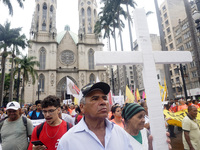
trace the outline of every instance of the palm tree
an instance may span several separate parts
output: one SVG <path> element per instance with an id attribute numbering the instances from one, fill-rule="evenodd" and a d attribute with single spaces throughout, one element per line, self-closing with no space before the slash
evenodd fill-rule
<path id="1" fill-rule="evenodd" d="M 12 17 L 13 13 L 13 8 L 11 3 L 10 0 L 2 0 L 2 2 L 7 6 L 9 10 L 9 13 Z M 25 7 L 24 6 L 22 0 L 18 0 L 17 1 L 18 3 L 21 8 Z M 23 0 L 24 1 L 26 0 Z M 1 0 L 0 0 L 0 1 L 1 1 Z"/>
<path id="2" fill-rule="evenodd" d="M 21 64 L 21 71 L 20 71 L 22 74 L 23 79 L 22 82 L 21 99 L 22 104 L 24 101 L 24 91 L 25 83 L 27 83 L 31 77 L 32 80 L 32 84 L 35 84 L 35 82 L 38 77 L 37 71 L 33 68 L 36 66 L 39 66 L 39 62 L 35 60 L 37 58 L 32 56 L 28 57 L 26 56 L 28 55 L 24 56 L 23 55 L 22 59 L 18 58 L 15 58 L 16 63 L 17 65 Z M 14 74 L 17 74 L 17 70 L 16 71 L 15 69 Z"/>
<path id="3" fill-rule="evenodd" d="M 11 46 L 15 38 L 16 39 L 20 34 L 21 28 L 15 28 L 11 29 L 10 27 L 10 23 L 6 22 L 4 26 L 0 24 L 0 49 L 3 49 L 3 52 L 1 54 L 2 59 L 1 60 L 1 66 L 2 72 L 1 76 L 0 93 L 0 105 L 2 105 L 3 101 L 4 82 L 5 76 L 5 67 L 6 57 L 8 56 L 7 49 L 8 48 Z"/>
<path id="4" fill-rule="evenodd" d="M 24 34 L 22 35 L 17 38 L 13 40 L 13 45 L 12 43 L 13 47 L 11 53 L 12 56 L 11 61 L 11 69 L 10 78 L 11 76 L 10 85 L 10 90 L 9 97 L 9 101 L 12 101 L 13 99 L 13 78 L 14 80 L 13 75 L 14 70 L 13 66 L 14 62 L 14 57 L 15 59 L 16 55 L 20 55 L 19 47 L 22 47 L 20 48 L 25 49 L 28 45 L 27 40 L 25 35 Z"/>

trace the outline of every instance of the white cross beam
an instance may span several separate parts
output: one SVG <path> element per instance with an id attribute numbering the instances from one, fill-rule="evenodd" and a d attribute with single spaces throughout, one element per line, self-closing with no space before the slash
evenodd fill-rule
<path id="1" fill-rule="evenodd" d="M 134 19 L 137 39 L 139 47 L 139 51 L 119 52 L 95 52 L 95 61 L 96 65 L 124 65 L 143 64 L 143 78 L 146 96 L 147 100 L 148 112 L 150 121 L 150 125 L 151 133 L 153 136 L 153 146 L 154 150 L 168 150 L 168 146 L 166 142 L 167 138 L 166 136 L 165 123 L 163 113 L 161 100 L 158 82 L 157 77 L 155 64 L 168 64 L 187 63 L 192 61 L 192 57 L 190 51 L 179 52 L 181 51 L 159 51 L 153 52 L 147 23 L 146 16 L 144 9 L 135 9 L 134 15 Z"/>

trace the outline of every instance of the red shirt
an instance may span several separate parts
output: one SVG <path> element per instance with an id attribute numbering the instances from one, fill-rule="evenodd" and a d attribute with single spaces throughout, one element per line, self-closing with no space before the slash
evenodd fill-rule
<path id="1" fill-rule="evenodd" d="M 45 122 L 40 134 L 39 139 L 37 137 L 37 125 L 33 130 L 31 138 L 31 141 L 35 141 L 39 140 L 48 148 L 46 149 L 52 150 L 56 150 L 58 145 L 58 143 L 60 139 L 64 134 L 65 133 L 67 132 L 67 124 L 66 122 L 62 120 L 62 123 L 60 125 L 56 126 L 51 126 L 49 125 Z M 32 150 L 32 143 L 30 142 L 28 150 Z M 48 132 L 48 136 L 47 134 Z"/>

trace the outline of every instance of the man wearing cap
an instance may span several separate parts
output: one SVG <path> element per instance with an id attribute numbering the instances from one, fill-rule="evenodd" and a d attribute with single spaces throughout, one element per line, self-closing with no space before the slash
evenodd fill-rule
<path id="1" fill-rule="evenodd" d="M 58 146 L 58 150 L 68 149 L 71 150 L 84 150 L 82 149 L 92 150 L 96 149 L 101 150 L 132 150 L 127 133 L 120 127 L 112 123 L 107 119 L 109 108 L 109 103 L 106 95 L 110 92 L 110 88 L 108 84 L 101 82 L 94 84 L 89 84 L 82 88 L 81 93 L 82 91 L 82 97 L 80 103 L 80 108 L 84 115 L 84 116 L 78 124 L 72 128 L 61 138 Z"/>
<path id="2" fill-rule="evenodd" d="M 9 150 L 13 149 L 18 150 L 27 150 L 28 146 L 28 137 L 31 138 L 33 127 L 31 120 L 27 118 L 26 126 L 25 127 L 24 122 L 20 112 L 21 112 L 20 104 L 18 102 L 12 101 L 7 104 L 6 109 L 8 117 L 7 119 L 3 121 L 3 125 L 1 124 L 2 125 L 0 133 L 1 133 L 2 145 L 2 149 L 5 150 Z"/>

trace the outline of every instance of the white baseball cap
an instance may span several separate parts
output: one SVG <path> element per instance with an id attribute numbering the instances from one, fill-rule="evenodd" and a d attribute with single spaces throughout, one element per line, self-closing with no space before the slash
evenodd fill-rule
<path id="1" fill-rule="evenodd" d="M 6 107 L 6 110 L 10 109 L 17 110 L 20 108 L 20 104 L 18 102 L 14 101 L 10 102 L 9 102 Z"/>

